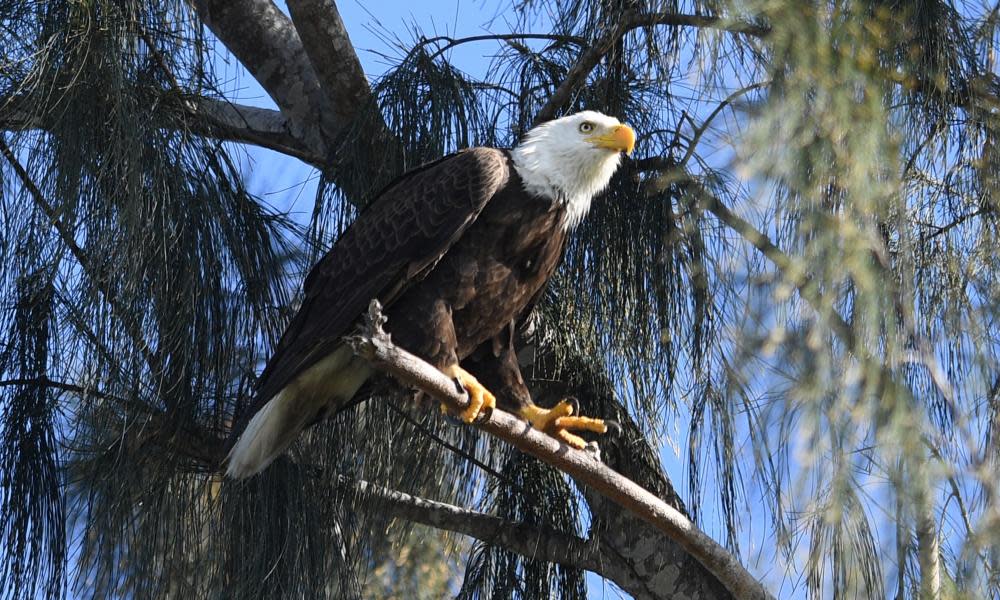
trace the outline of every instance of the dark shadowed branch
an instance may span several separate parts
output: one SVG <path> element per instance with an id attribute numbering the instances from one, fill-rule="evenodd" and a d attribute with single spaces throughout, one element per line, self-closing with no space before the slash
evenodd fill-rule
<path id="1" fill-rule="evenodd" d="M 351 486 L 362 496 L 376 499 L 380 507 L 394 517 L 462 534 L 481 540 L 501 545 L 530 559 L 546 561 L 593 571 L 615 580 L 614 574 L 604 572 L 599 555 L 600 545 L 574 535 L 531 524 L 509 522 L 495 516 L 449 504 L 418 497 L 363 481 L 351 481 L 341 477 L 345 484 Z"/>
<path id="2" fill-rule="evenodd" d="M 526 422 L 502 410 L 493 410 L 474 426 L 506 441 L 521 450 L 557 468 L 650 523 L 684 548 L 722 582 L 735 598 L 773 598 L 760 583 L 750 575 L 732 555 L 691 523 L 684 515 L 632 481 L 607 467 L 592 452 L 576 450 L 533 428 Z M 356 353 L 370 361 L 377 368 L 437 398 L 456 413 L 467 405 L 467 396 L 445 375 L 424 361 L 395 345 L 382 327 L 385 321 L 380 304 L 374 299 L 369 308 L 364 332 L 348 340 Z"/>
<path id="3" fill-rule="evenodd" d="M 534 524 L 510 522 L 496 516 L 441 502 L 425 499 L 364 481 L 355 481 L 341 477 L 341 483 L 354 489 L 362 502 L 375 501 L 380 510 L 393 517 L 468 536 L 493 545 L 501 546 L 530 560 L 539 560 L 593 572 L 611 581 L 636 598 L 656 600 L 675 597 L 676 588 L 657 588 L 653 582 L 658 574 L 655 569 L 639 573 L 626 557 L 622 556 L 604 537 L 592 537 L 588 539 Z"/>
<path id="4" fill-rule="evenodd" d="M 187 130 L 193 133 L 220 140 L 251 144 L 278 152 L 301 160 L 318 167 L 323 165 L 325 156 L 312 150 L 301 140 L 292 134 L 291 125 L 287 117 L 279 111 L 235 103 L 222 99 L 193 95 L 181 95 L 171 92 L 164 92 L 157 100 L 163 127 L 170 130 Z M 33 110 L 26 99 L 18 97 L 0 98 L 0 129 L 12 131 L 42 130 L 51 131 L 61 116 L 51 113 L 41 113 Z"/>
<path id="5" fill-rule="evenodd" d="M 531 560 L 538 560 L 593 572 L 611 581 L 636 598 L 656 600 L 674 597 L 675 588 L 658 588 L 652 583 L 659 574 L 655 569 L 638 573 L 633 564 L 602 536 L 587 539 L 535 524 L 510 522 L 496 516 L 445 503 L 425 499 L 363 481 L 341 480 L 356 490 L 363 502 L 373 498 L 385 513 L 394 517 L 471 537 L 492 545 L 500 546 Z"/>

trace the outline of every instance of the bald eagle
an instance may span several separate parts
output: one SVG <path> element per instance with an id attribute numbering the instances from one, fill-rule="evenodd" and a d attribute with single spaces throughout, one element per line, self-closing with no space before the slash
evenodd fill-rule
<path id="1" fill-rule="evenodd" d="M 514 343 L 515 326 L 528 314 L 563 256 L 568 235 L 588 213 L 592 198 L 606 187 L 620 162 L 621 152 L 630 153 L 636 140 L 632 128 L 595 111 L 584 111 L 533 127 L 513 151 L 474 147 L 412 170 L 395 181 L 369 205 L 306 277 L 302 302 L 256 384 L 254 405 L 235 429 L 226 466 L 226 475 L 239 479 L 257 474 L 288 448 L 302 430 L 350 403 L 351 399 L 373 372 L 370 365 L 354 355 L 344 342 L 373 297 L 384 305 L 393 340 L 461 383 L 469 394 L 470 404 L 459 416 L 467 423 L 496 404 L 521 416 L 533 426 L 578 449 L 585 441 L 572 431 L 606 432 L 604 421 L 573 415 L 573 405 L 565 400 L 550 410 L 534 405 L 519 370 Z M 459 365 L 475 358 L 483 383 Z"/>

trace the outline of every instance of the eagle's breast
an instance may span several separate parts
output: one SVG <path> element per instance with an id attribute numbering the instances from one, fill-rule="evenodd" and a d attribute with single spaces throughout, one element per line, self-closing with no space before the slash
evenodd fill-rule
<path id="1" fill-rule="evenodd" d="M 396 305 L 396 311 L 426 310 L 439 305 L 446 308 L 454 324 L 458 358 L 462 359 L 513 321 L 518 320 L 544 287 L 561 260 L 567 237 L 565 224 L 566 210 L 564 204 L 526 193 L 518 175 L 513 174 L 510 180 L 490 201 L 473 225 L 422 281 L 412 287 Z M 391 313 L 389 323 L 395 318 Z"/>

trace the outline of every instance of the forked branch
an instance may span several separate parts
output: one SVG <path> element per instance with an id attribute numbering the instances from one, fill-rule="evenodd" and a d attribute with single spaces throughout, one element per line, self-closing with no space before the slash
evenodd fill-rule
<path id="1" fill-rule="evenodd" d="M 654 526 L 685 549 L 724 585 L 735 598 L 768 599 L 774 598 L 732 555 L 690 522 L 685 516 L 653 494 L 603 464 L 593 453 L 574 449 L 535 429 L 517 417 L 501 410 L 493 410 L 473 425 L 566 473 Z M 355 352 L 384 372 L 440 400 L 451 410 L 457 412 L 468 404 L 467 394 L 440 371 L 419 358 L 395 345 L 383 328 L 386 319 L 377 300 L 372 300 L 362 332 L 348 340 Z"/>

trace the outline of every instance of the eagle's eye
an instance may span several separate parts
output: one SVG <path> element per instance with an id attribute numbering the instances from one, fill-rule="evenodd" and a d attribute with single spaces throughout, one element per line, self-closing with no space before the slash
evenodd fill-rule
<path id="1" fill-rule="evenodd" d="M 594 129 L 594 124 L 585 120 L 584 122 L 579 125 L 579 132 L 586 134 L 591 133 Z"/>

